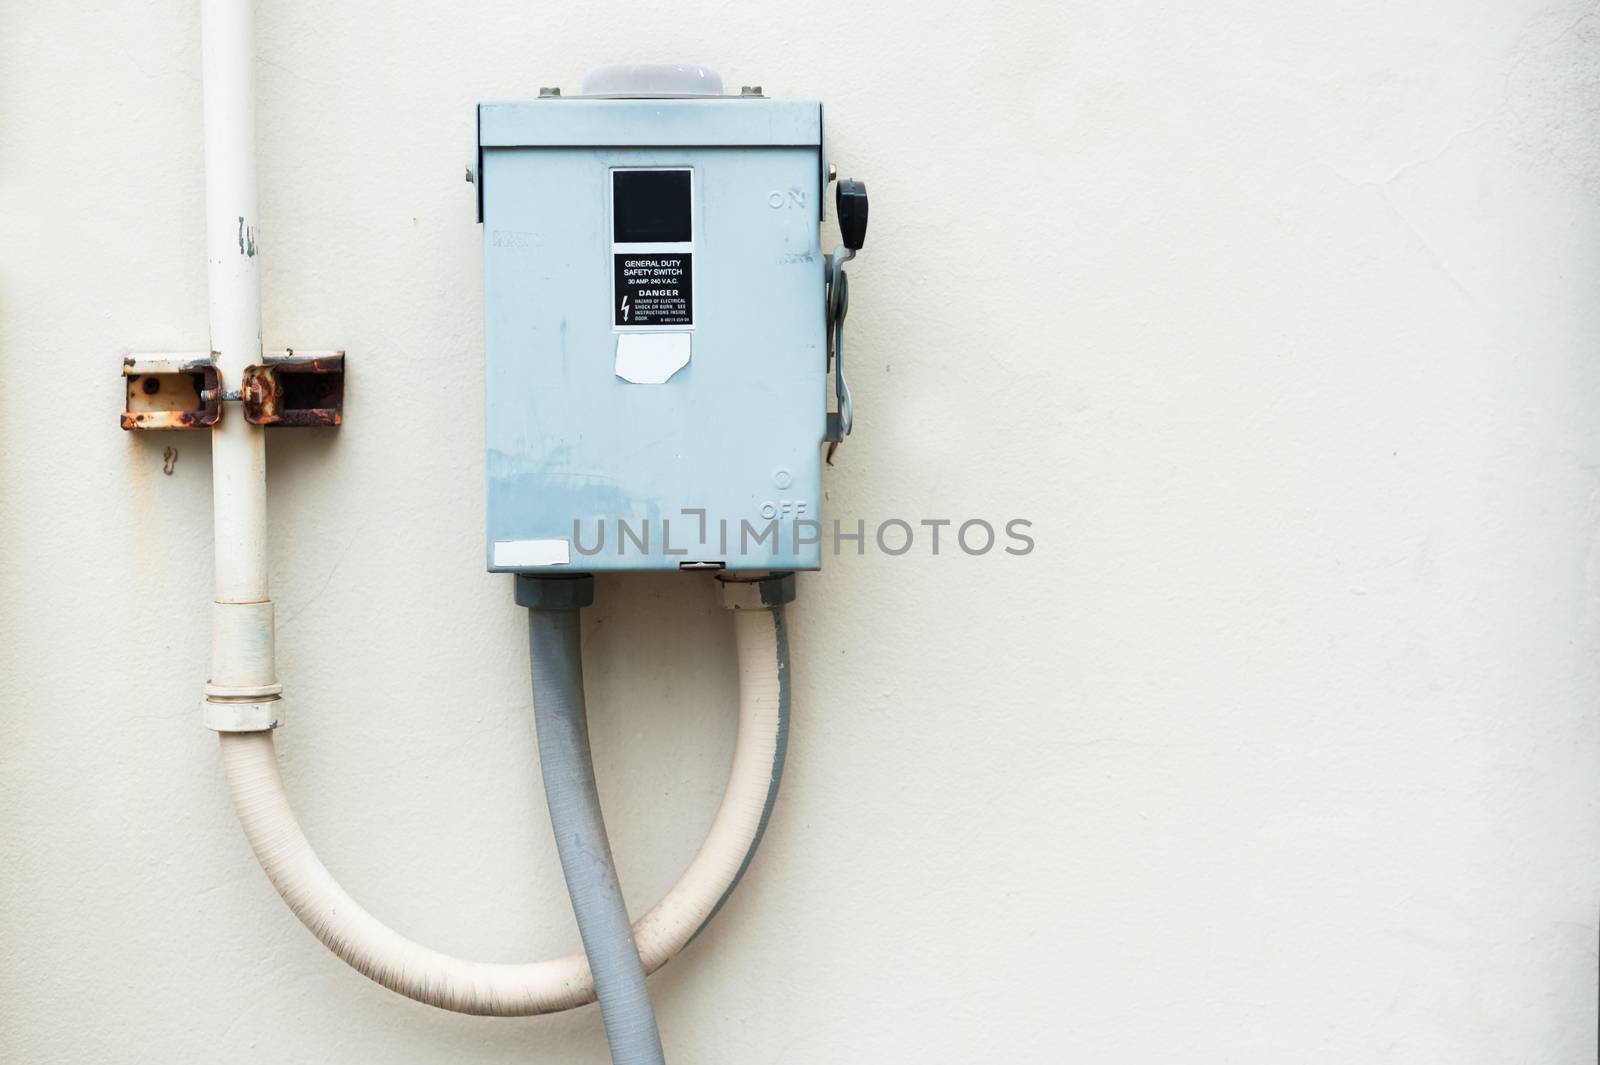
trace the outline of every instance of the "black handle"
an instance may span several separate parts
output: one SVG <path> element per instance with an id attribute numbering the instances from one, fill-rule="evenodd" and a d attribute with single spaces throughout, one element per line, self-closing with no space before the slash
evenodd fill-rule
<path id="1" fill-rule="evenodd" d="M 844 246 L 853 251 L 859 251 L 863 246 L 868 224 L 868 198 L 865 183 L 847 178 L 838 182 L 836 193 L 836 215 Z"/>

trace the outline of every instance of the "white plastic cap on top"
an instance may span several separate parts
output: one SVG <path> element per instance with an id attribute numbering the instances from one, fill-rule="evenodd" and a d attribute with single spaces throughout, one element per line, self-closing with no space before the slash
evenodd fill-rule
<path id="1" fill-rule="evenodd" d="M 645 98 L 719 96 L 723 94 L 723 82 L 718 73 L 706 67 L 694 64 L 614 64 L 595 68 L 585 75 L 580 85 L 583 96 Z"/>

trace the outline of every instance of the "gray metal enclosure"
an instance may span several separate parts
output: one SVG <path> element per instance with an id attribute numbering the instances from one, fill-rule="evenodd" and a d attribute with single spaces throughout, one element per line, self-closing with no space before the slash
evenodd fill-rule
<path id="1" fill-rule="evenodd" d="M 732 569 L 816 569 L 819 565 L 821 447 L 826 419 L 825 265 L 819 242 L 824 171 L 819 103 L 730 97 L 713 99 L 561 99 L 479 105 L 479 190 L 483 222 L 486 325 L 488 560 L 490 570 L 538 572 L 552 567 L 588 571 L 666 570 L 696 563 L 721 563 Z"/>

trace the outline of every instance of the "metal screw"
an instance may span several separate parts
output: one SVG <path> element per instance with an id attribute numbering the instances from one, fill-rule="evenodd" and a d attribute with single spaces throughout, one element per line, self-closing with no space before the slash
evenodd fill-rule
<path id="1" fill-rule="evenodd" d="M 837 177 L 837 172 L 835 164 L 829 163 L 827 170 L 827 182 L 831 183 L 835 181 Z"/>

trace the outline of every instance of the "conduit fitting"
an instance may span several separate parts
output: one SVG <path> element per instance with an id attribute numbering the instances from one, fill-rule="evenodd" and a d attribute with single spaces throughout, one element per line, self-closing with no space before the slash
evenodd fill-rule
<path id="1" fill-rule="evenodd" d="M 281 720 L 280 685 L 275 677 L 274 607 L 270 600 L 258 602 L 214 602 L 212 610 L 212 674 L 206 685 L 201 717 L 205 726 L 219 732 L 267 731 L 278 727 Z"/>
<path id="2" fill-rule="evenodd" d="M 722 606 L 731 610 L 753 610 L 780 607 L 796 599 L 796 580 L 794 572 L 776 572 L 764 574 L 720 574 L 715 578 L 719 581 Z"/>
<path id="3" fill-rule="evenodd" d="M 594 601 L 594 581 L 592 575 L 579 573 L 547 574 L 524 574 L 517 574 L 515 585 L 515 600 L 518 605 L 533 610 L 575 610 L 591 606 Z"/>
<path id="4" fill-rule="evenodd" d="M 236 701 L 211 695 L 208 689 L 207 699 L 202 703 L 202 720 L 205 727 L 220 733 L 270 732 L 281 725 L 281 701 L 276 697 L 263 701 L 246 700 Z"/>

